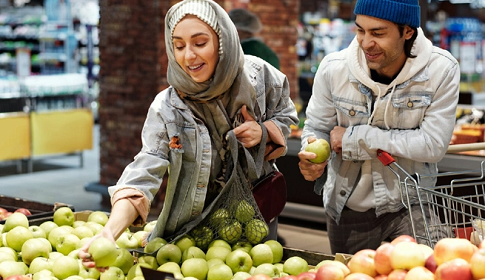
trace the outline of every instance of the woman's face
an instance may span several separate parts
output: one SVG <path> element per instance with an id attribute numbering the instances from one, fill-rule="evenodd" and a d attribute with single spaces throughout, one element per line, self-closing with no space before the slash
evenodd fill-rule
<path id="1" fill-rule="evenodd" d="M 186 15 L 175 27 L 172 38 L 175 58 L 177 62 L 187 74 L 189 74 L 195 82 L 204 82 L 212 77 L 218 62 L 219 56 L 219 43 L 218 36 L 210 26 L 195 16 L 191 15 Z"/>

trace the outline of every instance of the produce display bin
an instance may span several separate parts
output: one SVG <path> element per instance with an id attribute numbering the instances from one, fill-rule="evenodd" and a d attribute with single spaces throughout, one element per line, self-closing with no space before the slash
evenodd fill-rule
<path id="1" fill-rule="evenodd" d="M 14 212 L 16 210 L 20 208 L 25 208 L 29 210 L 32 215 L 27 216 L 30 224 L 36 224 L 36 221 L 51 220 L 56 209 L 60 207 L 70 207 L 74 212 L 74 207 L 63 203 L 50 204 L 39 202 L 18 198 L 8 197 L 9 196 L 0 195 L 0 207 L 4 208 L 10 212 Z M 6 220 L 1 220 L 0 224 L 4 224 Z"/>

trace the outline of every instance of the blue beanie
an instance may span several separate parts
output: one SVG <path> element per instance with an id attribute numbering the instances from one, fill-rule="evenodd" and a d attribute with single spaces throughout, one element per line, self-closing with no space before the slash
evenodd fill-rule
<path id="1" fill-rule="evenodd" d="M 399 24 L 407 25 L 418 28 L 420 25 L 420 11 L 419 0 L 358 0 L 354 10 L 354 14 L 359 15 L 365 15 L 389 21 Z"/>

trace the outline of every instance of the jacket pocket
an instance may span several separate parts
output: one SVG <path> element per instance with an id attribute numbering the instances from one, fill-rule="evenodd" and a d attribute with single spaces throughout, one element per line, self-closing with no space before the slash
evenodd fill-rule
<path id="1" fill-rule="evenodd" d="M 348 126 L 357 125 L 366 122 L 369 116 L 369 114 L 366 103 L 352 100 L 344 99 L 334 99 L 334 105 L 337 110 L 337 115 L 341 125 Z M 345 123 L 344 119 L 348 119 L 348 123 Z"/>
<path id="2" fill-rule="evenodd" d="M 398 127 L 405 129 L 408 129 L 418 127 L 424 116 L 425 109 L 431 104 L 431 94 L 427 93 L 421 93 L 419 94 L 410 94 L 403 96 L 397 97 L 392 99 L 392 104 L 394 108 L 397 112 Z"/>

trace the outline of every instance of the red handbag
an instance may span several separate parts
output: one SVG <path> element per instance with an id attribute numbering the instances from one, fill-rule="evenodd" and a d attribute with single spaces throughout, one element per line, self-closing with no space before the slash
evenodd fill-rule
<path id="1" fill-rule="evenodd" d="M 287 200 L 287 194 L 286 181 L 283 174 L 278 171 L 273 171 L 265 177 L 254 184 L 252 191 L 253 195 L 262 215 L 267 223 L 268 223 L 281 213 L 283 210 Z"/>

